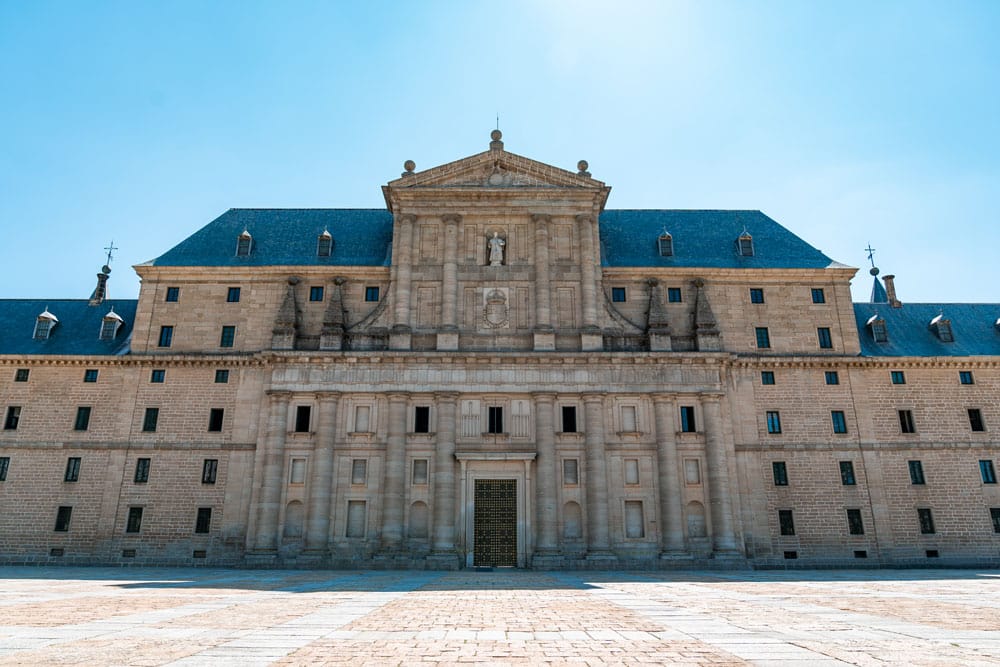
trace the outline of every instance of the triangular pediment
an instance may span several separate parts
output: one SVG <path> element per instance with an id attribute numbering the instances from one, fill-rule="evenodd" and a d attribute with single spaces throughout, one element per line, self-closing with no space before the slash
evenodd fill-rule
<path id="1" fill-rule="evenodd" d="M 592 178 L 587 173 L 576 173 L 502 150 L 491 150 L 422 171 L 409 172 L 388 184 L 389 189 L 430 188 L 449 188 L 453 187 L 470 188 L 541 187 L 603 189 L 605 184 Z"/>

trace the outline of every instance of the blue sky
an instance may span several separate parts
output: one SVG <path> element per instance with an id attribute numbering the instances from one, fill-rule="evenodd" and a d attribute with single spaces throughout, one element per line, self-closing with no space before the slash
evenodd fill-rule
<path id="1" fill-rule="evenodd" d="M 594 176 L 612 185 L 610 208 L 759 208 L 838 261 L 863 268 L 853 290 L 859 300 L 871 291 L 864 249 L 871 242 L 883 273 L 895 273 L 901 300 L 1000 302 L 997 199 L 1000 165 L 1000 2 L 526 2 L 67 2 L 0 0 L 0 227 L 3 231 L 1 297 L 72 298 L 89 296 L 109 240 L 117 246 L 109 292 L 116 298 L 136 297 L 139 283 L 130 266 L 161 254 L 230 207 L 381 207 L 380 185 L 398 176 L 406 159 L 416 160 L 418 170 L 483 151 L 498 112 L 507 150 L 567 168 L 586 158 Z"/>

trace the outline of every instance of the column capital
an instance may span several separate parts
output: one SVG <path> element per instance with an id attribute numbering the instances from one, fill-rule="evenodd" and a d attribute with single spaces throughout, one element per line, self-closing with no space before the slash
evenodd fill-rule
<path id="1" fill-rule="evenodd" d="M 711 403 L 716 403 L 720 402 L 723 396 L 722 392 L 702 392 L 698 394 L 698 395 L 702 402 Z"/>
<path id="2" fill-rule="evenodd" d="M 603 402 L 607 394 L 601 393 L 585 393 L 581 395 L 582 400 L 586 403 Z"/>
<path id="3" fill-rule="evenodd" d="M 397 222 L 401 224 L 414 223 L 416 220 L 416 215 L 407 213 L 408 214 L 399 214 L 397 218 Z"/>
<path id="4" fill-rule="evenodd" d="M 578 222 L 582 224 L 587 224 L 592 223 L 594 217 L 590 214 L 579 214 L 575 216 L 575 217 Z"/>
<path id="5" fill-rule="evenodd" d="M 326 403 L 338 401 L 342 395 L 342 393 L 338 391 L 321 391 L 316 393 L 317 399 L 322 402 L 326 402 Z"/>
<path id="6" fill-rule="evenodd" d="M 554 402 L 556 398 L 556 392 L 533 392 L 530 394 L 535 401 L 548 402 Z"/>
<path id="7" fill-rule="evenodd" d="M 273 402 L 287 402 L 291 399 L 292 393 L 291 391 L 283 390 L 278 390 L 268 389 L 265 393 L 271 398 Z"/>
<path id="8" fill-rule="evenodd" d="M 410 392 L 395 391 L 393 392 L 387 392 L 386 395 L 390 402 L 403 402 L 409 400 L 410 396 L 411 396 Z"/>
<path id="9" fill-rule="evenodd" d="M 676 398 L 675 394 L 669 393 L 652 393 L 651 396 L 654 402 L 660 404 L 667 403 L 671 403 L 675 402 Z"/>
<path id="10" fill-rule="evenodd" d="M 433 395 L 436 400 L 443 402 L 453 402 L 457 401 L 459 396 L 460 396 L 459 392 L 446 392 L 434 392 Z"/>
<path id="11" fill-rule="evenodd" d="M 443 223 L 451 225 L 461 222 L 462 218 L 461 214 L 451 213 L 447 213 L 440 216 Z"/>
<path id="12" fill-rule="evenodd" d="M 546 223 L 551 222 L 551 215 L 542 213 L 538 213 L 530 215 L 534 223 L 538 223 L 542 222 Z"/>

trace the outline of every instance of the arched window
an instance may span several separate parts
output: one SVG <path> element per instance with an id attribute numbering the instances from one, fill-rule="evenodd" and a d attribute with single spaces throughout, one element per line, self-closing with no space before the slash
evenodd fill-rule
<path id="1" fill-rule="evenodd" d="M 102 318 L 102 324 L 99 336 L 99 340 L 113 340 L 116 336 L 119 329 L 123 322 L 122 318 L 114 312 L 113 308 Z"/>
<path id="2" fill-rule="evenodd" d="M 672 237 L 668 232 L 664 231 L 658 238 L 658 247 L 659 255 L 665 257 L 673 256 L 674 252 L 673 247 Z"/>
<path id="3" fill-rule="evenodd" d="M 333 243 L 333 238 L 328 230 L 324 230 L 318 237 L 317 244 L 317 257 L 329 257 L 332 255 Z"/>
<path id="4" fill-rule="evenodd" d="M 754 256 L 754 250 L 752 237 L 746 230 L 737 238 L 737 243 L 739 255 L 746 257 Z"/>
<path id="5" fill-rule="evenodd" d="M 252 237 L 246 228 L 238 237 L 236 256 L 243 257 L 250 256 L 252 249 Z"/>

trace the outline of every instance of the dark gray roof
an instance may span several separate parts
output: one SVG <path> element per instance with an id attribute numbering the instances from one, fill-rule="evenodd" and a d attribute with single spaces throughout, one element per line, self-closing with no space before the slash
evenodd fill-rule
<path id="1" fill-rule="evenodd" d="M 158 266 L 192 266 L 347 265 L 380 266 L 389 264 L 393 216 L 385 209 L 230 209 L 176 246 L 148 264 Z M 334 247 L 330 257 L 317 257 L 317 238 L 326 229 L 334 238 Z M 254 237 L 250 256 L 236 257 L 237 238 L 245 229 Z"/>
<path id="2" fill-rule="evenodd" d="M 638 266 L 740 268 L 824 268 L 838 264 L 773 220 L 759 211 L 749 210 L 607 210 L 599 217 L 602 248 L 602 264 L 606 266 Z M 737 238 L 746 230 L 753 238 L 754 256 L 743 257 L 737 253 Z M 656 240 L 665 231 L 672 236 L 674 253 L 673 257 L 660 257 Z"/>
<path id="3" fill-rule="evenodd" d="M 855 303 L 854 307 L 863 356 L 967 356 L 1000 355 L 1000 333 L 994 325 L 1000 316 L 1000 304 L 960 304 L 956 303 L 934 304 L 904 304 L 898 309 L 886 304 Z M 940 314 L 950 320 L 955 342 L 942 342 L 928 326 L 931 320 Z M 875 343 L 867 323 L 874 314 L 885 320 L 888 333 L 888 343 Z"/>
<path id="4" fill-rule="evenodd" d="M 106 300 L 98 306 L 90 306 L 88 300 L 64 300 L 10 299 L 0 301 L 0 354 L 51 355 L 113 355 L 127 353 L 134 320 L 137 300 Z M 58 319 L 58 324 L 52 328 L 49 339 L 36 341 L 33 337 L 37 318 L 46 309 Z M 112 309 L 124 320 L 113 340 L 101 341 L 99 335 L 103 318 Z"/>

